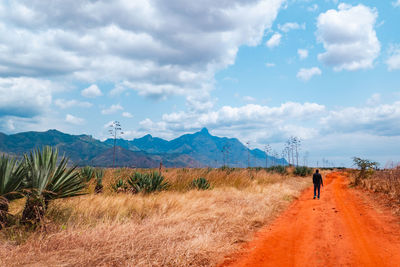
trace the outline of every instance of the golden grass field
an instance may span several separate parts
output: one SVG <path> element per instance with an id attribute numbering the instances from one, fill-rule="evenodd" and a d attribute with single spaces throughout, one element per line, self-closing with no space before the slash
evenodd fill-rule
<path id="1" fill-rule="evenodd" d="M 108 169 L 104 178 L 104 192 L 100 194 L 93 194 L 93 184 L 88 188 L 89 194 L 75 198 L 57 200 L 51 203 L 43 223 L 38 229 L 28 232 L 17 225 L 0 231 L 0 266 L 187 266 L 213 266 L 223 261 L 225 256 L 240 248 L 241 243 L 250 240 L 257 230 L 268 223 L 307 187 L 312 184 L 311 177 L 302 178 L 256 170 L 238 169 L 234 170 L 208 169 L 167 169 L 162 173 L 171 185 L 168 191 L 146 195 L 113 192 L 109 187 L 113 182 L 130 174 L 133 170 L 125 169 L 114 170 Z M 190 190 L 187 186 L 194 178 L 205 177 L 211 184 L 212 190 Z M 18 216 L 24 204 L 22 199 L 11 203 L 11 212 Z"/>

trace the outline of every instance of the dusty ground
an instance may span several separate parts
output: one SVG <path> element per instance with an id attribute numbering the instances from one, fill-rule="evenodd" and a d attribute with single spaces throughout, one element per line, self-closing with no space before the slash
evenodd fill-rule
<path id="1" fill-rule="evenodd" d="M 305 191 L 299 199 L 293 203 L 291 207 L 274 222 L 256 235 L 253 241 L 244 245 L 242 251 L 226 258 L 222 266 L 400 266 L 400 225 L 399 218 L 394 216 L 387 210 L 379 209 L 371 199 L 367 198 L 359 191 L 348 187 L 349 180 L 345 173 L 332 173 L 327 175 L 321 195 L 321 200 L 312 200 L 313 193 L 311 188 Z"/>

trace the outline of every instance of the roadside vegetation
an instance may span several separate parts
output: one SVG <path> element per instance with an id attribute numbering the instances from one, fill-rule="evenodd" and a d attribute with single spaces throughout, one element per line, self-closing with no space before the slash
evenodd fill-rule
<path id="1" fill-rule="evenodd" d="M 229 254 L 239 247 L 241 243 L 250 239 L 255 231 L 269 222 L 306 188 L 312 180 L 301 177 L 303 172 L 298 173 L 294 167 L 254 168 L 243 169 L 235 168 L 207 168 L 195 169 L 177 168 L 165 169 L 160 173 L 156 170 L 122 168 L 118 169 L 82 168 L 68 167 L 66 158 L 57 159 L 57 151 L 49 148 L 32 152 L 19 162 L 4 157 L 0 163 L 1 218 L 4 222 L 0 231 L 0 265 L 121 265 L 148 266 L 170 265 L 177 266 L 212 266 L 223 260 L 223 255 Z"/>
<path id="2" fill-rule="evenodd" d="M 378 169 L 378 163 L 371 161 L 367 159 L 363 159 L 355 157 L 353 159 L 354 163 L 358 168 L 358 170 L 353 170 L 353 184 L 361 187 L 371 192 L 375 193 L 379 195 L 381 201 L 385 202 L 385 204 L 391 207 L 394 212 L 398 215 L 400 215 L 400 166 L 393 166 L 390 168 Z"/>

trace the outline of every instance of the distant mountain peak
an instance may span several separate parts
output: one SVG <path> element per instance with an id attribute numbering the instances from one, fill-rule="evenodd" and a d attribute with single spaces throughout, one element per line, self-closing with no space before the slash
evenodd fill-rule
<path id="1" fill-rule="evenodd" d="M 207 128 L 205 127 L 201 129 L 200 133 L 204 135 L 210 135 L 210 134 Z"/>

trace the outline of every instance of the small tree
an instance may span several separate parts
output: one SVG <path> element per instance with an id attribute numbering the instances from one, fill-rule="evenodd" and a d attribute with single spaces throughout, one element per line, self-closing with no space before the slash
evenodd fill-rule
<path id="1" fill-rule="evenodd" d="M 357 174 L 355 181 L 355 185 L 359 185 L 362 179 L 368 178 L 367 177 L 367 171 L 370 170 L 375 169 L 377 168 L 379 164 L 376 162 L 371 161 L 367 159 L 362 159 L 357 157 L 353 157 L 354 166 L 355 164 L 360 170 L 360 172 L 358 176 Z"/>

